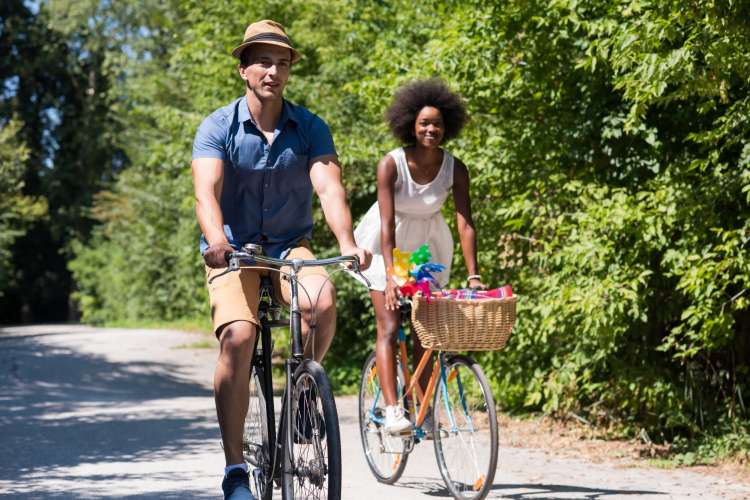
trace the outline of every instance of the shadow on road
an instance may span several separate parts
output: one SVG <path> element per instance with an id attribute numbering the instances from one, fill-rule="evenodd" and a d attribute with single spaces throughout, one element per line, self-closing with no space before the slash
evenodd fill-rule
<path id="1" fill-rule="evenodd" d="M 215 500 L 219 495 L 209 495 L 204 491 L 193 491 L 187 490 L 177 493 L 173 490 L 170 491 L 154 492 L 132 495 L 116 495 L 117 500 L 183 500 L 187 499 L 194 500 Z M 82 498 L 113 498 L 105 492 L 99 492 L 95 495 L 82 497 L 80 493 L 58 492 L 45 492 L 41 497 L 39 492 L 25 494 L 21 493 L 15 493 L 5 494 L 0 491 L 0 498 L 5 498 L 17 500 L 37 500 L 41 498 L 45 500 L 79 500 Z"/>
<path id="2" fill-rule="evenodd" d="M 178 412 L 181 403 L 191 398 L 212 398 L 212 392 L 181 375 L 179 366 L 168 363 L 120 363 L 46 343 L 32 335 L 0 337 L 0 486 L 2 482 L 24 483 L 33 488 L 33 482 L 47 471 L 56 470 L 55 478 L 64 481 L 85 475 L 87 465 L 126 461 L 131 462 L 186 453 L 197 443 L 219 438 L 215 421 L 198 412 Z M 178 498 L 167 492 L 162 496 L 152 494 L 128 496 L 122 498 Z M 69 498 L 69 493 L 49 491 L 43 498 Z M 68 477 L 59 476 L 59 470 L 78 469 Z M 201 494 L 182 493 L 182 498 L 200 498 Z M 143 476 L 153 477 L 146 464 L 143 468 Z M 105 474 L 95 476 L 105 482 L 111 478 Z M 24 495 L 16 490 L 14 499 Z M 119 473 L 116 469 L 108 472 L 115 476 Z"/>
<path id="3" fill-rule="evenodd" d="M 552 484 L 539 484 L 529 483 L 527 484 L 494 484 L 491 490 L 500 492 L 503 498 L 522 500 L 528 499 L 541 500 L 547 499 L 572 498 L 598 499 L 616 495 L 664 495 L 668 493 L 653 491 L 629 490 L 602 488 L 595 488 L 579 486 Z M 410 479 L 402 478 L 396 486 L 418 490 L 425 496 L 432 497 L 453 498 L 443 483 L 436 482 L 431 478 L 414 478 Z M 515 493 L 511 490 L 520 490 Z"/>
<path id="4" fill-rule="evenodd" d="M 595 488 L 578 486 L 551 484 L 497 484 L 493 486 L 492 490 L 524 490 L 523 492 L 515 493 L 511 493 L 503 492 L 503 497 L 513 499 L 524 499 L 531 498 L 535 499 L 552 498 L 562 498 L 556 495 L 564 494 L 564 498 L 571 498 L 569 494 L 580 494 L 581 498 L 592 499 L 605 498 L 612 495 L 666 495 L 666 492 L 635 490 L 631 490 L 600 488 Z M 552 497 L 545 497 L 544 494 L 552 494 Z"/>
<path id="5" fill-rule="evenodd" d="M 82 498 L 116 498 L 119 500 L 183 500 L 187 499 L 194 500 L 216 500 L 220 495 L 210 495 L 203 491 L 193 491 L 187 490 L 176 493 L 173 489 L 169 491 L 156 491 L 148 493 L 143 493 L 135 495 L 118 495 L 113 497 L 105 492 L 96 492 L 96 494 L 91 496 L 81 496 L 81 493 L 59 492 L 49 491 L 42 494 L 38 492 L 25 494 L 23 493 L 4 493 L 0 490 L 0 498 L 6 498 L 16 500 L 38 500 L 42 498 L 45 500 L 79 500 Z"/>

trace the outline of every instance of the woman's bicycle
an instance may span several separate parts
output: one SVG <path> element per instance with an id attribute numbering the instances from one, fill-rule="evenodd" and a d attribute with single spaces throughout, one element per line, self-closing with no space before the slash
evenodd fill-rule
<path id="1" fill-rule="evenodd" d="M 362 443 L 368 465 L 378 481 L 389 484 L 396 483 L 403 473 L 410 453 L 416 444 L 430 437 L 434 440 L 434 449 L 440 472 L 449 491 L 457 499 L 484 499 L 492 487 L 498 456 L 498 427 L 494 400 L 487 380 L 480 366 L 471 357 L 426 349 L 413 374 L 410 374 L 404 325 L 410 322 L 411 304 L 403 301 L 400 307 L 401 323 L 398 336 L 397 369 L 397 395 L 414 427 L 401 435 L 391 435 L 384 429 L 385 407 L 377 374 L 374 351 L 368 358 L 363 367 L 359 396 L 359 419 Z M 424 392 L 417 382 L 433 357 L 435 353 L 430 379 Z"/>
<path id="2" fill-rule="evenodd" d="M 306 498 L 337 500 L 341 499 L 341 446 L 337 411 L 330 383 L 322 366 L 313 360 L 303 358 L 303 350 L 298 274 L 303 267 L 346 265 L 359 274 L 359 260 L 354 256 L 344 256 L 320 260 L 280 259 L 263 256 L 260 245 L 244 245 L 243 250 L 227 254 L 228 269 L 212 278 L 217 279 L 224 274 L 242 269 L 255 269 L 281 273 L 289 279 L 291 291 L 290 315 L 289 322 L 281 319 L 282 306 L 276 298 L 272 279 L 267 274 L 261 276 L 259 309 L 260 335 L 256 336 L 255 352 L 250 367 L 250 397 L 243 437 L 243 454 L 250 467 L 252 494 L 260 500 L 271 500 L 275 485 L 281 489 L 283 499 Z M 272 378 L 272 360 L 273 344 L 271 328 L 288 327 L 290 332 L 290 355 L 285 363 L 285 380 L 278 426 L 274 426 L 276 420 Z"/>

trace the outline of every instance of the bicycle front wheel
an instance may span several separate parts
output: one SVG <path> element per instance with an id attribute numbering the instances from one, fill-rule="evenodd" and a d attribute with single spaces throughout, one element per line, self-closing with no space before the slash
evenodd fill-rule
<path id="1" fill-rule="evenodd" d="M 322 367 L 315 361 L 305 359 L 296 371 L 293 380 L 291 413 L 291 432 L 286 433 L 287 437 L 291 436 L 284 445 L 282 484 L 282 496 L 284 500 L 299 499 L 316 499 L 341 500 L 341 446 L 337 411 L 330 383 Z"/>
<path id="2" fill-rule="evenodd" d="M 445 363 L 440 382 L 434 396 L 433 415 L 433 431 L 435 451 L 440 472 L 449 491 L 456 499 L 484 499 L 492 487 L 497 463 L 498 451 L 498 434 L 496 412 L 493 398 L 486 378 L 480 366 L 471 359 L 463 356 L 453 356 Z"/>
<path id="3" fill-rule="evenodd" d="M 378 481 L 387 484 L 393 484 L 400 478 L 404 471 L 408 457 L 406 442 L 402 437 L 391 435 L 384 430 L 385 410 L 385 403 L 382 394 L 376 368 L 375 353 L 373 352 L 368 358 L 363 367 L 359 393 L 359 422 L 362 445 L 367 463 L 371 471 Z M 405 405 L 407 404 L 403 395 L 404 388 L 400 374 L 400 364 L 397 368 L 397 398 Z"/>
<path id="4" fill-rule="evenodd" d="M 266 399 L 262 373 L 253 365 L 250 376 L 248 413 L 245 420 L 243 436 L 243 455 L 250 468 L 250 487 L 254 497 L 260 500 L 270 500 L 272 496 L 272 484 L 271 457 L 269 430 L 273 428 L 274 423 L 268 421 L 268 410 L 269 406 Z"/>

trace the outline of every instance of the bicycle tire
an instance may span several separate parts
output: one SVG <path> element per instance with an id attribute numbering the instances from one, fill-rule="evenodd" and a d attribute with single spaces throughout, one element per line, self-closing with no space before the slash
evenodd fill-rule
<path id="1" fill-rule="evenodd" d="M 266 397 L 264 389 L 264 375 L 254 365 L 251 369 L 249 385 L 249 404 L 243 432 L 243 456 L 250 468 L 250 488 L 253 496 L 259 500 L 271 500 L 273 491 L 272 478 L 271 452 L 269 444 L 269 430 L 273 425 L 272 421 L 269 426 Z M 261 486 L 256 485 L 254 469 L 259 469 Z"/>
<path id="2" fill-rule="evenodd" d="M 282 495 L 283 500 L 302 499 L 316 499 L 341 500 L 341 445 L 337 410 L 330 383 L 321 365 L 311 360 L 304 360 L 296 370 L 293 379 L 291 399 L 292 407 L 286 414 L 291 427 L 284 434 L 286 438 L 283 448 Z"/>
<path id="3" fill-rule="evenodd" d="M 465 356 L 451 356 L 448 360 L 434 396 L 433 411 L 433 433 L 435 453 L 440 472 L 449 491 L 456 499 L 483 500 L 492 488 L 498 457 L 498 429 L 495 406 L 489 384 L 480 366 L 473 360 Z"/>
<path id="4" fill-rule="evenodd" d="M 385 405 L 382 399 L 379 382 L 376 371 L 376 360 L 375 352 L 371 352 L 362 369 L 359 393 L 359 423 L 361 440 L 366 461 L 372 473 L 379 482 L 387 484 L 393 484 L 399 480 L 405 469 L 409 455 L 404 439 L 388 435 L 382 427 L 385 410 Z M 399 382 L 397 386 L 397 397 L 405 405 L 403 379 L 397 367 Z"/>

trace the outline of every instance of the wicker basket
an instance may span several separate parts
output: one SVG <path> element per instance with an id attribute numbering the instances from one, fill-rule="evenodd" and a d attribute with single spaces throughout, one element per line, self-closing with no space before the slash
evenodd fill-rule
<path id="1" fill-rule="evenodd" d="M 428 304 L 426 297 L 416 296 L 412 298 L 412 324 L 424 348 L 446 351 L 485 351 L 502 349 L 510 336 L 516 317 L 516 297 L 496 299 L 468 300 L 459 300 L 436 297 L 431 297 Z"/>

